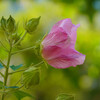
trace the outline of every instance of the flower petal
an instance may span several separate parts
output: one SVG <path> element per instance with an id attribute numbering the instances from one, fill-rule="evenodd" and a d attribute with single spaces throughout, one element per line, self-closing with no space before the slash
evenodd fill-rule
<path id="1" fill-rule="evenodd" d="M 53 33 L 48 34 L 44 39 L 42 42 L 42 44 L 44 47 L 47 46 L 51 46 L 58 45 L 60 43 L 65 42 L 63 41 L 69 41 L 68 33 L 67 35 L 62 28 L 60 28 L 58 29 Z M 67 42 L 66 43 L 67 46 Z"/>
<path id="2" fill-rule="evenodd" d="M 46 61 L 52 66 L 56 68 L 67 68 L 71 66 L 75 67 L 77 65 L 83 64 L 83 63 L 85 59 L 85 55 L 82 54 L 74 50 L 70 51 L 65 55 L 62 55 L 56 58 L 49 60 Z"/>
<path id="3" fill-rule="evenodd" d="M 52 28 L 50 32 L 50 33 L 55 32 L 55 29 L 56 31 L 59 27 L 63 28 L 63 29 L 66 33 L 70 34 L 71 32 L 72 27 L 76 26 L 73 24 L 72 25 L 71 19 L 67 18 L 69 19 L 64 19 L 56 23 Z"/>
<path id="4" fill-rule="evenodd" d="M 50 46 L 43 48 L 42 53 L 43 58 L 45 58 L 47 60 L 53 59 L 60 56 L 62 52 L 62 49 L 60 47 L 56 46 Z"/>
<path id="5" fill-rule="evenodd" d="M 71 39 L 70 42 L 71 40 L 70 44 L 74 49 L 75 45 L 77 37 L 77 32 L 76 34 L 77 29 L 80 25 L 81 24 L 77 24 L 77 25 L 73 27 L 71 31 L 70 38 Z"/>

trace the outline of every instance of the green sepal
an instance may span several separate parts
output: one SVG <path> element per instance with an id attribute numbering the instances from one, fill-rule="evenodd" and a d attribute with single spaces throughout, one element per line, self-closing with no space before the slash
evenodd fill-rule
<path id="1" fill-rule="evenodd" d="M 33 32 L 34 31 L 35 31 L 39 23 L 40 17 L 36 18 L 33 18 L 29 20 L 29 21 L 25 23 L 26 25 L 25 24 L 25 29 L 28 33 L 32 34 Z"/>
<path id="2" fill-rule="evenodd" d="M 6 25 L 7 21 L 3 16 L 1 19 L 1 26 L 4 31 L 6 30 Z"/>
<path id="3" fill-rule="evenodd" d="M 8 18 L 6 26 L 7 28 L 8 33 L 14 33 L 16 29 L 15 21 L 13 17 L 10 15 L 10 17 Z"/>

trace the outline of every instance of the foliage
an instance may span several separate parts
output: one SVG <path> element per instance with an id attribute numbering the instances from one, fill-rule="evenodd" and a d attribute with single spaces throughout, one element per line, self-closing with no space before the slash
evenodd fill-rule
<path id="1" fill-rule="evenodd" d="M 33 98 L 33 99 L 35 98 L 31 95 L 23 91 L 20 91 L 18 90 L 13 93 L 16 97 L 18 100 L 22 100 L 23 98 L 27 96 Z"/>
<path id="2" fill-rule="evenodd" d="M 32 86 L 33 84 L 33 86 L 39 84 L 40 77 L 39 74 L 39 68 L 36 68 L 33 66 L 31 67 L 27 70 L 23 72 L 22 83 L 25 84 L 25 87 L 28 88 Z"/>
<path id="3" fill-rule="evenodd" d="M 62 70 L 56 69 L 49 67 L 45 70 L 44 64 L 43 66 L 42 64 L 41 74 L 42 72 L 41 83 L 37 86 L 35 86 L 31 87 L 29 91 L 36 96 L 38 100 L 55 100 L 55 97 L 60 93 L 58 92 L 69 93 L 73 93 L 77 94 L 75 99 L 84 100 L 99 100 L 100 95 L 100 88 L 99 84 L 100 78 L 100 65 L 100 45 L 100 21 L 99 23 L 100 16 L 98 11 L 100 10 L 99 4 L 99 0 L 55 0 L 55 2 L 50 0 L 47 2 L 43 2 L 39 0 L 31 1 L 33 0 L 25 0 L 29 3 L 23 2 L 19 3 L 13 2 L 2 2 L 3 0 L 0 3 L 0 15 L 7 16 L 11 14 L 15 16 L 13 17 L 16 18 L 16 21 L 23 21 L 23 18 L 28 19 L 33 17 L 36 18 L 41 15 L 42 16 L 41 21 L 39 25 L 37 30 L 31 35 L 27 35 L 20 45 L 23 47 L 17 46 L 19 47 L 14 48 L 14 50 L 17 50 L 22 49 L 26 47 L 31 46 L 46 33 L 48 33 L 52 25 L 60 19 L 67 18 L 71 18 L 73 22 L 78 23 L 80 23 L 80 28 L 78 29 L 76 50 L 77 49 L 82 53 L 86 54 L 86 60 L 84 65 L 80 66 L 78 66 L 75 68 L 72 67 L 67 69 Z M 16 55 L 14 56 L 12 60 L 17 64 L 14 65 L 19 65 L 18 61 L 22 62 L 23 65 L 23 61 L 20 61 L 20 59 L 23 59 L 26 65 L 26 70 L 32 63 L 36 64 L 40 61 L 34 52 L 33 48 L 32 50 L 26 51 L 22 53 L 19 53 L 20 57 L 23 57 L 19 59 L 18 60 Z M 9 80 L 9 85 L 14 85 L 16 80 L 17 82 L 19 77 L 20 78 L 22 73 L 18 73 L 13 75 L 12 75 Z M 2 51 L 4 50 L 0 43 L 0 56 L 4 61 L 4 63 L 7 56 L 7 52 Z M 18 37 L 20 34 L 20 38 L 24 33 L 23 32 L 24 29 L 22 23 L 19 23 Z M 9 46 L 3 41 L 5 36 L 4 36 L 2 31 L 0 29 L 0 38 L 9 49 Z M 16 71 L 19 71 L 20 69 L 24 69 L 24 67 L 21 68 Z M 19 38 L 15 40 L 18 42 Z M 23 98 L 23 100 L 29 100 L 27 99 Z M 90 21 L 92 18 L 92 24 Z M 18 83 L 18 86 L 20 86 L 20 83 Z M 11 99 L 9 100 L 14 100 L 15 98 Z M 4 70 L 0 70 L 2 73 L 3 71 Z M 37 54 L 39 53 L 36 50 Z M 0 78 L 2 81 L 1 77 L 0 75 Z"/>

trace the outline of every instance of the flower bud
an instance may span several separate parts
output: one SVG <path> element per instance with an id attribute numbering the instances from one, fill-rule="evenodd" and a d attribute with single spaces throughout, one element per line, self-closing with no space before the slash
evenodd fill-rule
<path id="1" fill-rule="evenodd" d="M 7 21 L 7 25 L 6 26 L 9 33 L 11 33 L 15 32 L 16 27 L 15 22 L 15 20 L 11 17 L 13 16 L 10 16 Z"/>
<path id="2" fill-rule="evenodd" d="M 3 30 L 6 30 L 6 22 L 7 22 L 5 18 L 3 16 L 1 20 L 1 25 L 0 25 Z"/>
<path id="3" fill-rule="evenodd" d="M 39 23 L 40 17 L 36 18 L 33 18 L 28 21 L 25 26 L 26 31 L 31 34 L 34 30 L 35 31 Z"/>

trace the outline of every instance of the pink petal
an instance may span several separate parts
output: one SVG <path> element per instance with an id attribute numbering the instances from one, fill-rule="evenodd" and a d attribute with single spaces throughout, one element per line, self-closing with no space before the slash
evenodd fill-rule
<path id="1" fill-rule="evenodd" d="M 71 41 L 70 46 L 71 44 L 74 49 L 76 40 L 77 36 L 77 32 L 76 34 L 77 28 L 81 25 L 77 24 L 77 25 L 72 24 L 71 19 L 66 19 L 62 20 L 56 23 L 52 28 L 50 32 L 50 33 L 54 32 L 60 28 L 61 28 L 65 31 L 66 35 L 67 33 L 70 38 L 70 43 Z M 62 45 L 64 46 L 63 43 Z"/>
<path id="2" fill-rule="evenodd" d="M 85 55 L 82 54 L 74 50 L 70 50 L 72 51 L 67 51 L 69 52 L 65 55 L 62 55 L 56 58 L 48 60 L 47 61 L 50 65 L 56 68 L 67 68 L 71 66 L 76 67 L 74 66 L 79 65 L 83 64 L 83 63 L 85 59 Z M 64 51 L 64 53 L 65 53 L 65 52 Z"/>
<path id="3" fill-rule="evenodd" d="M 77 32 L 76 34 L 77 29 L 80 25 L 81 24 L 77 24 L 76 26 L 72 28 L 70 36 L 71 42 L 70 46 L 71 44 L 74 49 L 76 41 L 77 36 Z"/>
<path id="4" fill-rule="evenodd" d="M 57 29 L 54 33 L 52 33 L 48 34 L 44 39 L 42 42 L 42 44 L 44 47 L 47 46 L 52 46 L 57 45 L 63 42 L 63 44 L 66 40 L 66 46 L 68 41 L 69 43 L 69 39 L 68 34 L 66 34 L 62 28 Z"/>
<path id="5" fill-rule="evenodd" d="M 60 47 L 56 46 L 50 46 L 43 48 L 42 53 L 43 58 L 45 58 L 47 60 L 53 59 L 60 56 L 62 52 L 62 49 Z"/>
<path id="6" fill-rule="evenodd" d="M 50 33 L 55 32 L 55 29 L 56 31 L 59 27 L 63 28 L 63 29 L 66 33 L 70 34 L 71 32 L 72 27 L 76 26 L 73 24 L 72 25 L 71 19 L 67 18 L 69 19 L 64 19 L 56 23 L 52 28 L 50 32 Z"/>

